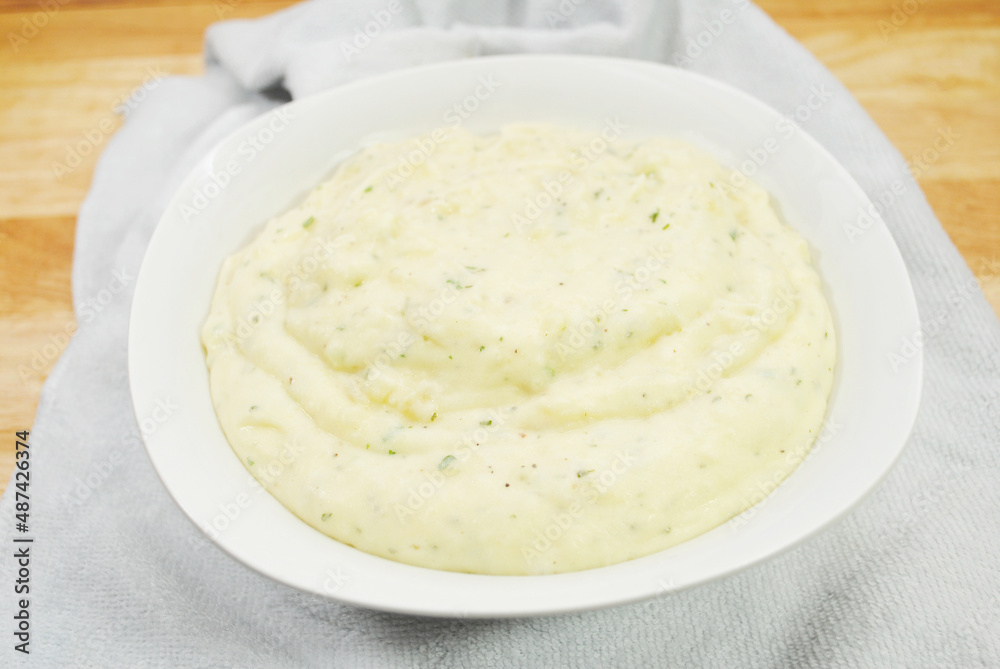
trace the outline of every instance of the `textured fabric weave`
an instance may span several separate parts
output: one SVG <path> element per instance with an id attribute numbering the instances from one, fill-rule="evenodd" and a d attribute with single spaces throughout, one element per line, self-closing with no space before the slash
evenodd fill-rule
<path id="1" fill-rule="evenodd" d="M 625 1 L 582 0 L 337 2 L 316 0 L 265 18 L 220 23 L 208 31 L 206 76 L 158 80 L 105 150 L 79 217 L 72 286 L 80 327 L 46 382 L 31 438 L 32 468 L 31 666 L 57 667 L 695 667 L 1000 667 L 1000 325 L 897 152 L 848 92 L 805 50 L 755 7 L 741 0 Z M 529 620 L 463 621 L 423 619 L 356 609 L 278 585 L 231 560 L 198 532 L 169 498 L 144 453 L 130 406 L 126 365 L 126 334 L 131 292 L 145 246 L 166 204 L 195 161 L 228 132 L 276 104 L 275 90 L 301 97 L 371 74 L 419 63 L 513 52 L 591 53 L 651 59 L 690 68 L 746 90 L 786 114 L 800 113 L 800 124 L 839 159 L 873 199 L 901 190 L 883 214 L 910 271 L 923 321 L 926 374 L 922 407 L 907 450 L 883 484 L 846 519 L 793 551 L 722 581 L 640 604 L 589 613 Z M 0 500 L 3 540 L 3 589 L 11 588 L 13 488 Z M 830 98 L 807 116 L 800 110 L 817 86 Z M 357 35 L 380 17 L 384 25 L 366 42 Z M 5 594 L 1 613 L 9 630 L 14 600 Z M 9 631 L 2 657 L 18 659 Z"/>

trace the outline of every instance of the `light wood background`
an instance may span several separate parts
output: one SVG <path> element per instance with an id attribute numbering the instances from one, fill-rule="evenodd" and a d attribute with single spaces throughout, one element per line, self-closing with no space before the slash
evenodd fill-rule
<path id="1" fill-rule="evenodd" d="M 31 428 L 41 386 L 61 350 L 62 334 L 74 329 L 70 276 L 76 214 L 89 186 L 97 154 L 121 122 L 113 108 L 152 74 L 198 74 L 202 69 L 202 38 L 205 27 L 221 18 L 255 17 L 293 4 L 285 0 L 126 0 L 0 0 L 0 294 L 0 491 L 6 484 L 13 466 L 14 431 Z M 1000 92 L 1000 3 L 996 0 L 759 0 L 758 4 L 838 76 L 908 159 L 931 148 L 939 131 L 949 128 L 958 135 L 953 145 L 922 172 L 919 179 L 931 205 L 981 283 L 996 312 L 1000 313 Z M 89 131 L 99 145 L 77 168 L 58 178 L 52 164 L 65 161 L 69 147 L 80 142 Z M 26 23 L 45 23 L 33 33 Z"/>

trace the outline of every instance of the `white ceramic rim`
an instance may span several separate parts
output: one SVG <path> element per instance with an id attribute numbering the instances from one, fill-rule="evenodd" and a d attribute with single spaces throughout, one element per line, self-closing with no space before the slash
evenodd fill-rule
<path id="1" fill-rule="evenodd" d="M 367 608 L 431 616 L 496 617 L 555 614 L 622 604 L 702 584 L 735 573 L 793 547 L 841 518 L 879 484 L 904 448 L 919 406 L 923 361 L 919 350 L 897 370 L 886 359 L 920 328 L 913 290 L 899 251 L 862 189 L 822 146 L 798 129 L 754 176 L 782 206 L 780 211 L 813 246 L 839 328 L 841 352 L 828 418 L 834 433 L 766 501 L 722 526 L 675 548 L 625 563 L 573 573 L 541 576 L 488 576 L 428 570 L 375 557 L 331 540 L 302 522 L 255 485 L 227 444 L 208 402 L 214 429 L 206 422 L 207 373 L 194 362 L 193 350 L 214 284 L 207 285 L 205 264 L 234 252 L 241 243 L 231 228 L 242 224 L 242 240 L 268 218 L 288 208 L 335 163 L 299 165 L 291 158 L 311 141 L 294 126 L 276 139 L 266 161 L 244 164 L 243 177 L 209 203 L 194 225 L 181 212 L 247 140 L 275 123 L 273 111 L 236 130 L 202 159 L 169 205 L 152 238 L 135 289 L 128 344 L 129 376 L 133 405 L 153 467 L 178 506 L 204 532 L 236 560 L 286 585 Z M 490 57 L 416 67 L 366 79 L 282 106 L 295 120 L 340 115 L 363 128 L 327 154 L 342 157 L 348 146 L 378 136 L 381 123 L 392 138 L 435 127 L 420 93 L 449 102 L 492 75 L 503 85 L 465 125 L 474 132 L 492 129 L 499 123 L 526 120 L 562 121 L 570 104 L 580 102 L 595 125 L 616 107 L 645 95 L 657 105 L 673 101 L 669 130 L 715 153 L 722 162 L 736 167 L 762 137 L 749 130 L 736 142 L 715 136 L 718 118 L 773 132 L 784 116 L 742 91 L 698 74 L 650 62 L 596 57 L 519 55 Z M 823 224 L 806 225 L 793 203 L 792 191 L 821 199 Z M 848 257 L 835 239 L 863 210 L 869 213 L 863 236 L 852 241 Z M 633 126 L 640 135 L 662 123 L 655 109 L 638 111 Z M 383 113 L 385 100 L 395 98 L 409 102 L 413 124 L 397 111 Z M 290 173 L 255 182 L 246 175 L 267 175 L 270 163 L 287 165 Z M 180 405 L 163 422 L 149 420 L 165 400 Z M 688 127 L 714 122 L 706 133 Z M 219 531 L 219 516 L 233 516 Z M 788 174 L 802 177 L 793 186 Z"/>

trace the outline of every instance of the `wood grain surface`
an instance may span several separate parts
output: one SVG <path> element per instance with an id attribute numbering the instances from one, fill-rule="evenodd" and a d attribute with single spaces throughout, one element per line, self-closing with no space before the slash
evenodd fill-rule
<path id="1" fill-rule="evenodd" d="M 0 235 L 0 491 L 6 484 L 13 466 L 14 433 L 32 426 L 41 387 L 75 327 L 70 281 L 76 215 L 89 186 L 96 158 L 120 124 L 118 108 L 130 93 L 157 75 L 200 73 L 204 29 L 219 19 L 261 16 L 294 3 L 283 0 L 125 0 L 0 0 Z M 933 209 L 979 279 L 994 309 L 1000 314 L 1000 122 L 1000 3 L 995 0 L 829 0 L 819 3 L 796 0 L 761 0 L 758 4 L 823 62 L 853 93 L 911 164 L 923 161 L 918 179 Z M 93 148 L 64 174 L 54 165 L 67 164 L 74 147 L 84 142 Z M 935 139 L 950 131 L 954 138 L 944 150 L 935 150 Z"/>

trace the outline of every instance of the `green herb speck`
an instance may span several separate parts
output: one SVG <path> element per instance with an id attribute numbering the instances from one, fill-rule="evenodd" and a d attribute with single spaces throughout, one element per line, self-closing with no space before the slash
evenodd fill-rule
<path id="1" fill-rule="evenodd" d="M 396 453 L 395 451 L 390 449 L 389 451 L 388 449 L 388 454 L 391 455 L 395 455 Z"/>
<path id="2" fill-rule="evenodd" d="M 430 418 L 431 423 L 432 422 L 435 421 L 437 417 L 437 413 L 435 411 Z"/>
<path id="3" fill-rule="evenodd" d="M 303 228 L 307 228 L 311 226 L 315 221 L 315 217 L 311 216 L 303 222 L 302 226 Z"/>
<path id="4" fill-rule="evenodd" d="M 373 187 L 374 186 L 370 185 L 365 189 L 364 188 L 364 192 L 367 193 L 371 191 L 372 191 Z"/>
<path id="5" fill-rule="evenodd" d="M 657 208 L 650 216 L 651 221 L 654 223 L 656 222 L 660 212 L 661 211 Z"/>
<path id="6" fill-rule="evenodd" d="M 439 464 L 438 467 L 439 470 L 443 470 L 450 467 L 455 463 L 456 459 L 453 455 L 446 455 Z"/>
<path id="7" fill-rule="evenodd" d="M 492 420 L 488 420 L 486 421 L 480 421 L 480 425 L 484 426 L 488 426 L 492 425 Z"/>
<path id="8" fill-rule="evenodd" d="M 327 521 L 332 515 L 332 513 L 328 512 L 327 513 L 323 513 L 321 516 L 321 520 L 323 521 Z"/>
<path id="9" fill-rule="evenodd" d="M 256 463 L 255 462 L 251 457 L 247 456 L 247 459 L 248 465 L 252 466 Z"/>
<path id="10" fill-rule="evenodd" d="M 590 473 L 594 472 L 596 470 L 590 469 L 592 470 L 579 470 L 577 473 L 577 478 L 581 478 L 585 476 Z"/>

